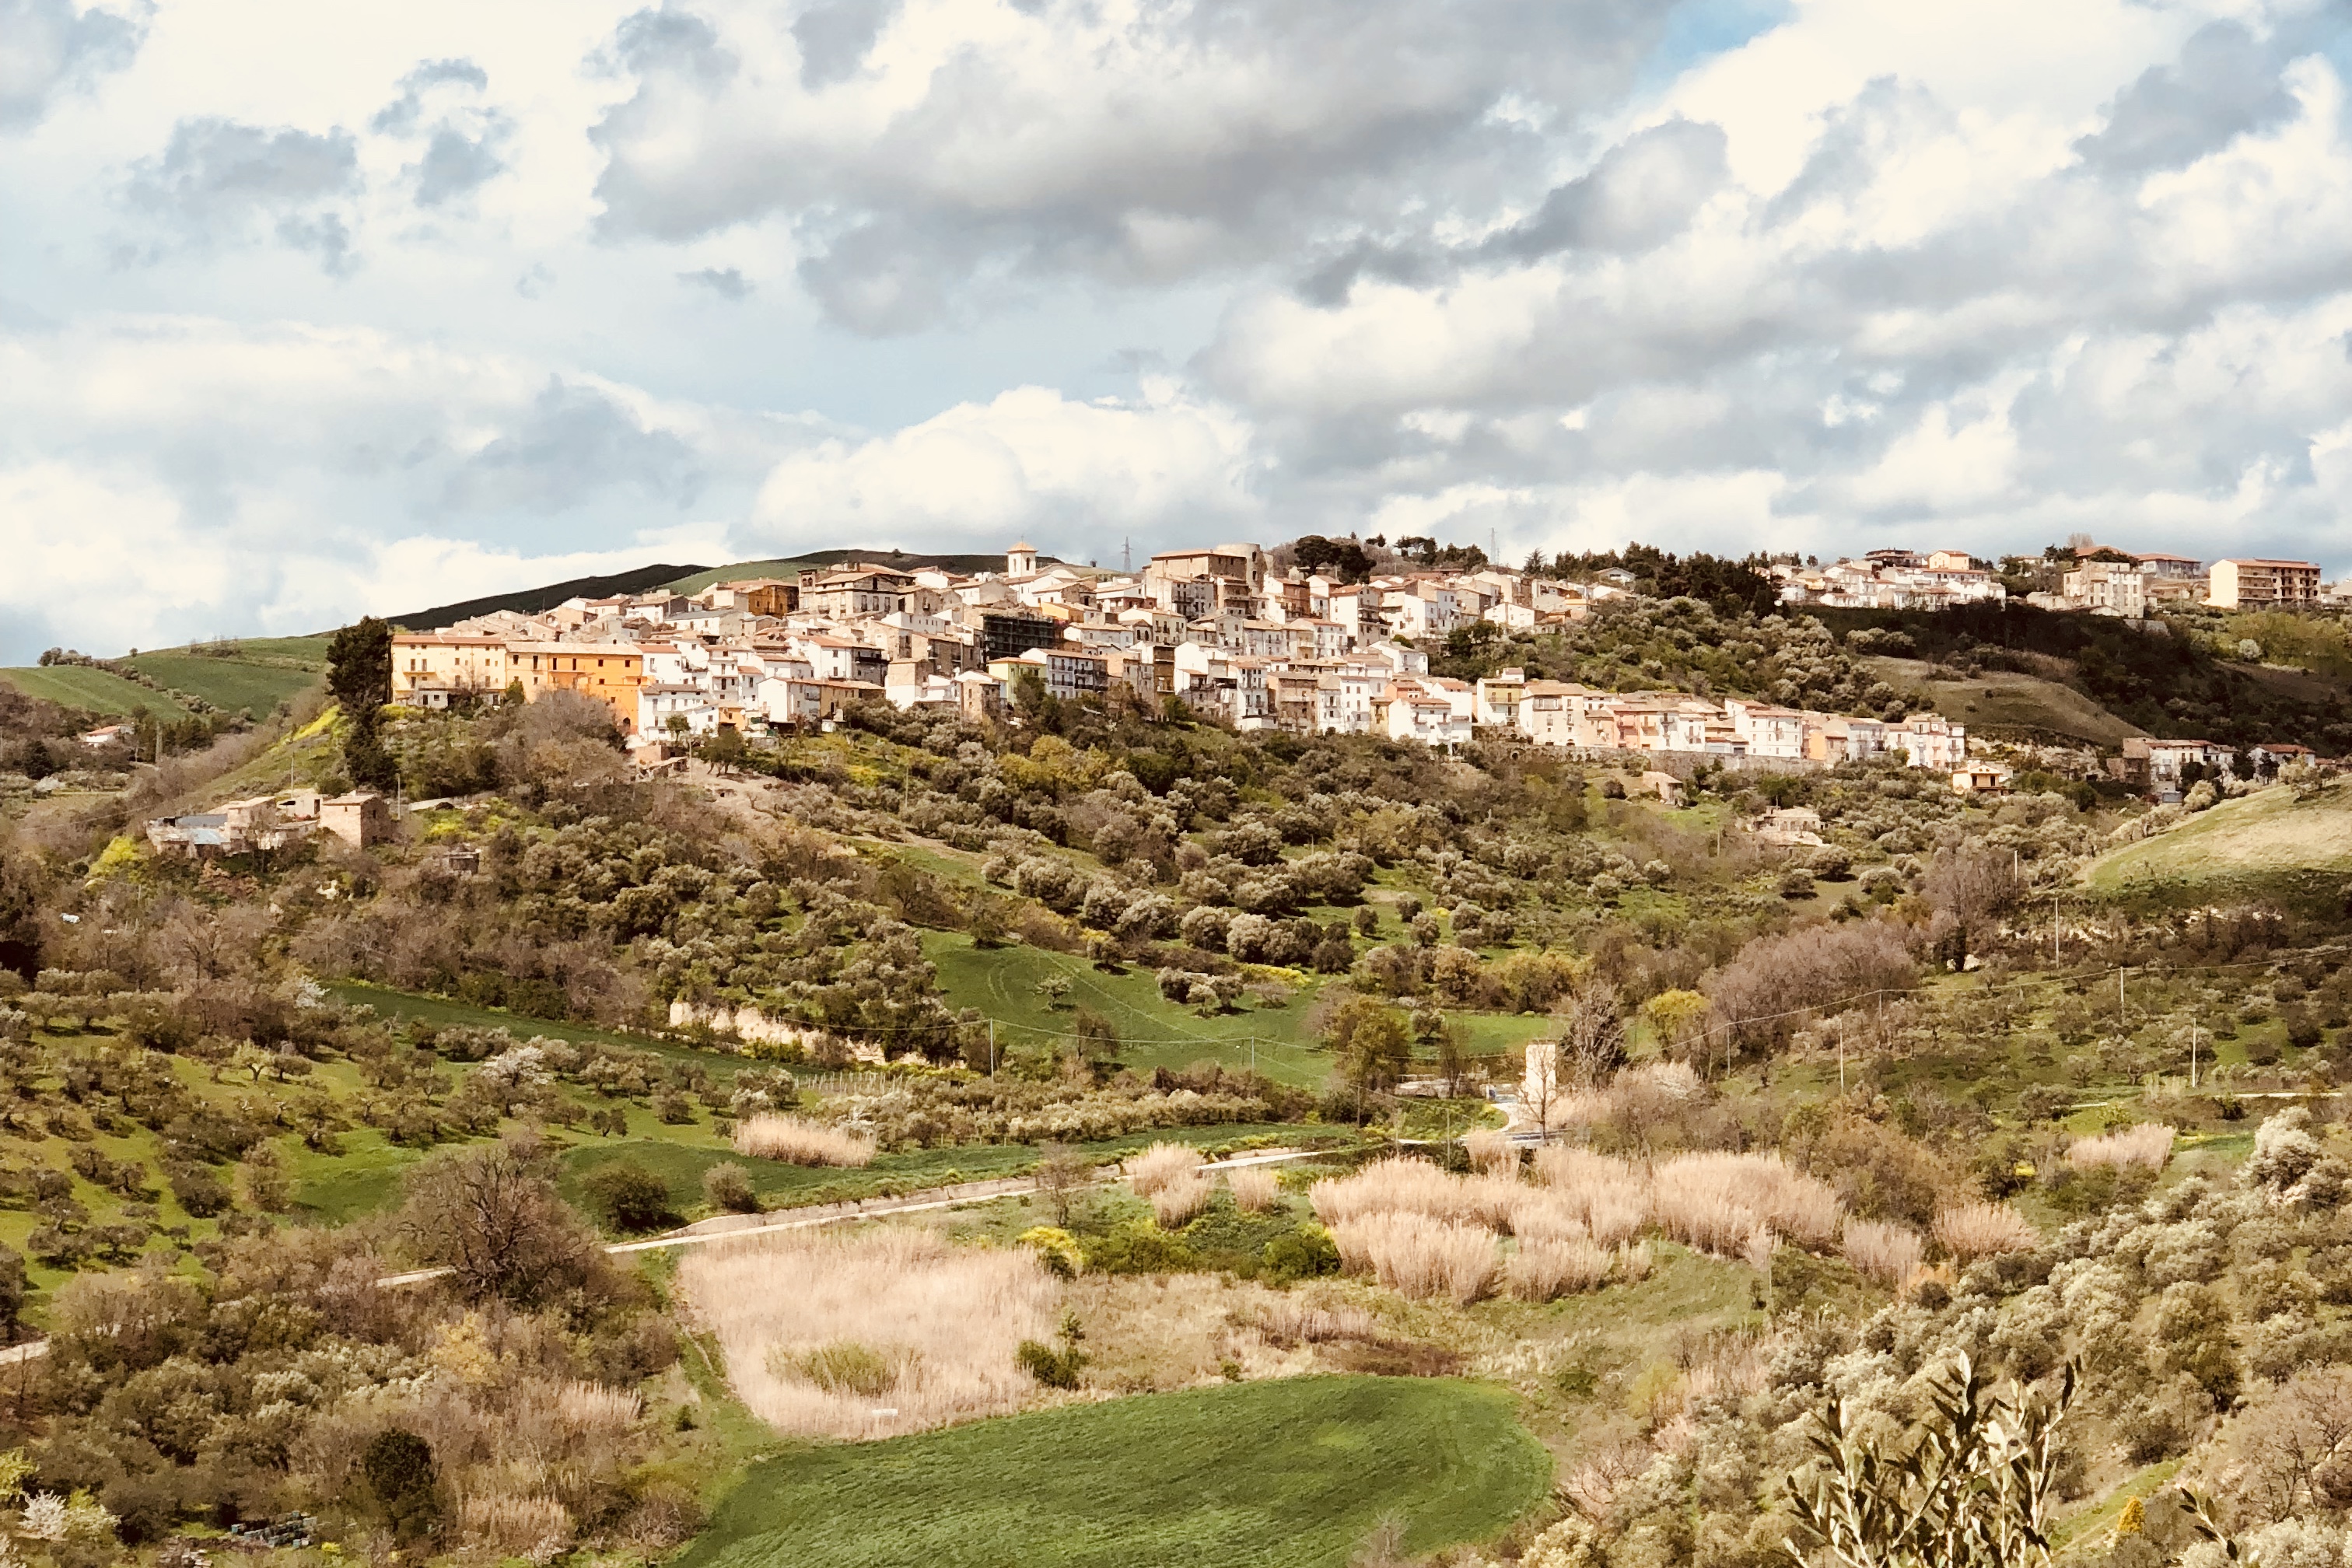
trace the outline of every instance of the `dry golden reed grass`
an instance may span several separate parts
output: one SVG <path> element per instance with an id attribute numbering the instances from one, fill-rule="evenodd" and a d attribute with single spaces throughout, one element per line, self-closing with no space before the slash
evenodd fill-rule
<path id="1" fill-rule="evenodd" d="M 1538 1179 L 1559 1197 L 1598 1243 L 1610 1246 L 1629 1240 L 1638 1234 L 1649 1218 L 1650 1202 L 1647 1182 L 1622 1161 L 1566 1146 L 1549 1146 L 1538 1151 L 1534 1163 Z"/>
<path id="2" fill-rule="evenodd" d="M 1464 1139 L 1465 1150 L 1474 1169 L 1488 1176 L 1516 1177 L 1520 1167 L 1518 1146 L 1503 1132 L 1489 1128 L 1470 1131 Z"/>
<path id="3" fill-rule="evenodd" d="M 1270 1343 L 1285 1346 L 1298 1344 L 1373 1340 L 1380 1337 L 1378 1327 L 1370 1314 L 1359 1308 L 1344 1305 L 1317 1306 L 1287 1294 L 1264 1305 L 1246 1320 L 1249 1326 Z"/>
<path id="4" fill-rule="evenodd" d="M 872 1162 L 877 1150 L 873 1140 L 835 1127 L 782 1113 L 765 1112 L 750 1116 L 738 1124 L 732 1138 L 735 1150 L 744 1155 L 810 1166 L 863 1167 Z"/>
<path id="5" fill-rule="evenodd" d="M 1843 1205 L 1832 1188 L 1789 1165 L 1779 1154 L 1705 1152 L 1676 1155 L 1654 1168 L 1650 1186 L 1653 1216 L 1662 1230 L 1689 1245 L 1725 1256 L 1741 1256 L 1750 1248 L 1756 1231 L 1764 1226 L 1812 1250 L 1826 1250 L 1838 1243 L 1843 1218 Z"/>
<path id="6" fill-rule="evenodd" d="M 2041 1235 L 2024 1216 L 2008 1205 L 1990 1202 L 1957 1205 L 1938 1212 L 1934 1223 L 1934 1237 L 1957 1259 L 1964 1263 L 1984 1257 L 2031 1249 L 2039 1245 Z"/>
<path id="7" fill-rule="evenodd" d="M 1575 1238 L 1558 1241 L 1523 1241 L 1507 1262 L 1505 1269 L 1509 1293 L 1520 1300 L 1547 1302 L 1562 1295 L 1596 1289 L 1609 1278 L 1612 1261 L 1612 1252 L 1586 1239 Z"/>
<path id="8" fill-rule="evenodd" d="M 1227 1173 L 1226 1182 L 1236 1207 L 1243 1212 L 1254 1214 L 1268 1212 L 1279 1200 L 1279 1178 L 1273 1170 L 1261 1166 L 1236 1168 Z"/>
<path id="9" fill-rule="evenodd" d="M 863 1438 L 915 1431 L 1013 1411 L 1033 1395 L 1035 1385 L 1013 1361 L 1021 1340 L 1052 1338 L 1061 1290 L 1029 1249 L 957 1249 L 927 1230 L 877 1227 L 853 1233 L 784 1233 L 694 1248 L 677 1270 L 681 1294 L 724 1350 L 730 1379 L 748 1407 L 782 1431 L 799 1436 Z"/>
<path id="10" fill-rule="evenodd" d="M 1448 1221 L 1471 1218 L 1469 1199 L 1463 1181 L 1422 1160 L 1392 1156 L 1368 1165 L 1350 1175 L 1319 1182 L 1310 1189 L 1310 1203 L 1318 1219 L 1327 1226 L 1373 1215 L 1409 1213 Z"/>
<path id="11" fill-rule="evenodd" d="M 1919 1268 L 1924 1257 L 1924 1243 L 1917 1234 L 1900 1225 L 1849 1219 L 1844 1226 L 1843 1241 L 1844 1256 L 1860 1274 L 1889 1288 L 1900 1289 Z"/>
<path id="12" fill-rule="evenodd" d="M 2169 1159 L 2175 1136 L 2172 1128 L 2158 1123 L 2146 1123 L 2078 1141 L 2068 1149 L 2063 1158 L 2069 1165 L 2078 1169 L 2137 1166 L 2160 1173 Z"/>
<path id="13" fill-rule="evenodd" d="M 1650 1245 L 1647 1241 L 1629 1244 L 1620 1243 L 1615 1249 L 1614 1273 L 1620 1281 L 1625 1283 L 1637 1283 L 1646 1279 L 1655 1266 Z"/>
<path id="14" fill-rule="evenodd" d="M 1148 1199 L 1170 1183 L 1190 1175 L 1201 1167 L 1204 1159 L 1198 1150 L 1183 1144 L 1164 1142 L 1154 1143 L 1125 1163 L 1125 1173 L 1136 1195 Z"/>
<path id="15" fill-rule="evenodd" d="M 1157 1223 L 1162 1230 L 1179 1228 L 1209 1207 L 1213 1189 L 1213 1180 L 1203 1172 L 1192 1169 L 1154 1187 L 1148 1196 Z"/>
<path id="16" fill-rule="evenodd" d="M 1495 1237 L 1481 1226 L 1454 1223 L 1411 1212 L 1369 1214 L 1333 1224 L 1331 1232 L 1344 1267 L 1355 1272 L 1369 1272 L 1381 1283 L 1413 1300 L 1448 1299 L 1465 1306 L 1486 1295 L 1499 1267 Z"/>
<path id="17" fill-rule="evenodd" d="M 589 1381 L 574 1381 L 564 1385 L 558 1394 L 558 1408 L 562 1422 L 577 1432 L 625 1430 L 643 1412 L 643 1398 L 636 1392 Z"/>
<path id="18" fill-rule="evenodd" d="M 1585 1218 L 1585 1208 L 1567 1195 L 1545 1187 L 1525 1187 L 1510 1215 L 1510 1232 L 1524 1242 L 1593 1240 Z"/>
<path id="19" fill-rule="evenodd" d="M 467 1497 L 460 1509 L 460 1525 L 468 1544 L 493 1556 L 546 1564 L 569 1548 L 572 1532 L 572 1517 L 561 1502 L 550 1498 L 495 1495 Z"/>

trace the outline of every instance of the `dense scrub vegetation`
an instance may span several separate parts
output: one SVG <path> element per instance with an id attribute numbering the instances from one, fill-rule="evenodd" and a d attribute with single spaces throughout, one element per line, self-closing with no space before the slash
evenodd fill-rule
<path id="1" fill-rule="evenodd" d="M 908 1389 L 908 1410 L 1023 1409 L 1111 1394 L 1339 1370 L 1470 1375 L 1502 1383 L 1560 1461 L 1561 1501 L 1492 1550 L 1528 1564 L 1780 1561 L 1797 1519 L 1787 1481 L 1833 1471 L 1815 1438 L 1931 1431 L 1961 1362 L 2050 1408 L 2072 1367 L 2053 1516 L 2105 1531 L 2120 1516 L 2134 1565 L 2187 1558 L 2208 1527 L 2240 1535 L 2268 1562 L 2340 1557 L 2352 1489 L 2339 1485 L 2352 1237 L 2338 1221 L 2352 1158 L 2333 1085 L 2352 1075 L 2342 889 L 2252 886 L 2190 904 L 2093 899 L 2080 874 L 2111 847 L 2164 831 L 2187 806 L 2155 812 L 2064 773 L 2065 758 L 1990 801 L 1957 796 L 1941 778 L 1887 764 L 1774 773 L 1701 768 L 1682 805 L 1641 798 L 1639 769 L 1502 741 L 1445 755 L 1364 737 L 1245 736 L 1133 705 L 1029 696 L 1017 724 L 860 710 L 829 732 L 718 744 L 684 778 L 638 776 L 602 709 L 562 698 L 372 726 L 298 710 L 145 773 L 128 787 L 13 817 L 0 837 L 0 1329 L 47 1336 L 12 1376 L 0 1450 L 20 1445 L 57 1568 L 91 1568 L 126 1547 L 301 1508 L 346 1549 L 547 1561 L 572 1552 L 656 1554 L 688 1538 L 729 1468 L 761 1441 L 706 1348 L 687 1348 L 665 1266 L 639 1269 L 604 1250 L 611 1237 L 984 1177 L 1033 1177 L 907 1243 L 902 1274 L 976 1279 L 967 1240 L 1016 1261 L 1019 1322 L 977 1323 L 969 1373 L 987 1397 L 914 1399 L 919 1359 L 858 1338 L 862 1296 L 730 1329 L 738 1393 L 793 1429 L 863 1434 Z M 1503 665 L 1621 689 L 1739 691 L 1789 703 L 1895 712 L 1865 659 L 1909 632 L 1774 615 L 1725 563 L 1624 559 L 1690 595 L 1612 606 L 1555 637 L 1471 639 L 1442 658 L 1471 675 Z M 288 784 L 354 782 L 353 752 L 417 800 L 394 841 L 202 862 L 161 858 L 136 837 L 142 816 Z M 1311 1051 L 1273 1069 L 1210 1032 L 1278 1017 Z M 50 756 L 69 723 L 37 704 L 0 707 L 0 745 Z M 2239 673 L 2186 643 L 2184 708 L 2237 700 Z M 1484 1087 L 1556 1139 L 1538 1157 L 1497 1136 Z M 1201 1151 L 1281 1146 L 1297 1158 L 1219 1169 Z"/>

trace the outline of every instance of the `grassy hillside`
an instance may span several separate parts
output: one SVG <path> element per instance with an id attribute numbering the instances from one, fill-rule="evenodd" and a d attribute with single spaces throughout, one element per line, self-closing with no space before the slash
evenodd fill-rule
<path id="1" fill-rule="evenodd" d="M 1120 1061 L 1141 1071 L 1160 1067 L 1174 1068 L 1205 1058 L 1255 1068 L 1278 1080 L 1317 1087 L 1330 1074 L 1330 1057 L 1318 1046 L 1308 1016 L 1324 978 L 1313 975 L 1280 1006 L 1244 1003 L 1236 1011 L 1206 1017 L 1161 997 L 1152 971 L 1136 964 L 1107 973 L 1081 957 L 1024 946 L 981 949 L 961 933 L 930 932 L 924 939 L 925 954 L 938 967 L 940 987 L 951 1006 L 976 1006 L 997 1022 L 1001 1042 L 1029 1047 L 1069 1032 L 1076 1007 L 1086 1006 L 1108 1016 L 1121 1034 Z M 1542 1017 L 1461 1013 L 1453 1016 L 1466 1033 L 1468 1052 L 1481 1054 L 1517 1049 L 1544 1032 L 1549 1021 Z M 1050 1006 L 1036 986 L 1050 976 L 1068 980 L 1068 994 Z"/>
<path id="2" fill-rule="evenodd" d="M 1543 1497 L 1551 1466 L 1545 1450 L 1513 1419 L 1511 1396 L 1497 1388 L 1434 1379 L 1316 1377 L 1203 1389 L 1041 1412 L 877 1444 L 814 1447 L 759 1464 L 681 1562 L 688 1568 L 879 1568 L 918 1563 L 946 1568 L 1310 1567 L 1340 1564 L 1385 1518 L 1404 1522 L 1406 1548 L 1417 1553 L 1496 1533 Z"/>
<path id="3" fill-rule="evenodd" d="M 1959 680 L 1927 679 L 1926 660 L 1873 657 L 1863 661 L 1895 689 L 1929 704 L 1937 713 L 1981 731 L 2011 731 L 2058 737 L 2109 749 L 2145 731 L 2113 714 L 2079 691 L 2058 681 L 2009 671 L 1988 671 Z"/>
<path id="4" fill-rule="evenodd" d="M 2101 855 L 2084 873 L 2091 886 L 2105 893 L 2209 897 L 2226 892 L 2243 894 L 2271 886 L 2285 891 L 2326 893 L 2352 875 L 2352 791 L 2339 786 L 2311 801 L 2297 801 L 2285 787 L 2273 786 L 2235 800 L 2222 802 L 2170 830 Z"/>
<path id="5" fill-rule="evenodd" d="M 604 597 L 650 591 L 683 573 L 699 572 L 698 567 L 662 563 L 649 565 L 621 574 L 585 577 L 383 616 L 396 626 L 418 629 L 437 627 L 462 619 L 506 609 L 533 615 L 575 597 Z"/>
<path id="6" fill-rule="evenodd" d="M 86 666 L 62 665 L 56 666 L 0 668 L 0 679 L 27 695 L 102 716 L 125 717 L 141 708 L 173 721 L 188 717 L 188 710 L 167 694 L 150 689 L 109 670 Z"/>
<path id="7" fill-rule="evenodd" d="M 124 661 L 131 669 L 175 691 L 197 697 L 225 711 L 246 711 L 257 719 L 323 679 L 323 657 L 309 665 L 290 659 L 223 657 L 176 650 L 144 653 Z"/>

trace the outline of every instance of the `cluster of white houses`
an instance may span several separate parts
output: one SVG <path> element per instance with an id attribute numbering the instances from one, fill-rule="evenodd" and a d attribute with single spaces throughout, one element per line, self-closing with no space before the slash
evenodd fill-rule
<path id="1" fill-rule="evenodd" d="M 822 722 L 862 700 L 998 714 L 1026 671 L 1051 695 L 1074 700 L 1124 688 L 1149 701 L 1174 700 L 1245 730 L 1374 733 L 1441 746 L 1466 742 L 1481 725 L 1515 731 L 1547 743 L 1598 750 L 1832 762 L 1900 752 L 1917 766 L 1951 770 L 1965 763 L 1965 732 L 1932 716 L 1897 723 L 1672 694 L 1604 692 L 1505 671 L 1477 683 L 1432 677 L 1423 644 L 1479 621 L 1522 631 L 1574 621 L 1622 586 L 1566 584 L 1496 568 L 1377 577 L 1359 585 L 1312 572 L 1273 570 L 1262 547 L 1243 543 L 1157 554 L 1140 574 L 1115 576 L 1043 562 L 1026 543 L 1009 551 L 1003 572 L 971 575 L 857 563 L 778 578 L 718 583 L 698 593 L 574 600 L 536 616 L 506 611 L 393 639 L 394 701 L 430 708 L 566 689 L 607 703 L 637 743 Z"/>
<path id="2" fill-rule="evenodd" d="M 2026 601 L 2039 608 L 2138 618 L 2165 606 L 2200 605 L 2231 610 L 2308 607 L 2330 596 L 2315 563 L 2262 558 L 2231 558 L 2210 563 L 2164 552 L 2132 552 L 2094 545 L 2080 545 L 2075 567 L 2061 575 L 2059 592 L 2030 594 Z M 1822 567 L 1776 563 L 1772 568 L 1783 602 L 1828 607 L 1889 610 L 1943 609 L 1969 604 L 2004 602 L 2008 592 L 1990 569 L 1964 551 L 1916 552 L 1889 548 Z"/>

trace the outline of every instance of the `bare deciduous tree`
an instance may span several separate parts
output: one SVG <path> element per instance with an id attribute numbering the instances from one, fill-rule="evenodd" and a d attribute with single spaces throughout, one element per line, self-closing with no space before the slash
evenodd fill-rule
<path id="1" fill-rule="evenodd" d="M 418 1166 L 409 1176 L 399 1227 L 420 1261 L 448 1268 L 462 1291 L 472 1297 L 496 1297 L 521 1305 L 534 1304 L 590 1282 L 607 1267 L 596 1235 L 563 1203 L 548 1176 L 550 1160 L 538 1138 L 526 1133 L 511 1135 L 497 1144 L 443 1153 Z"/>

